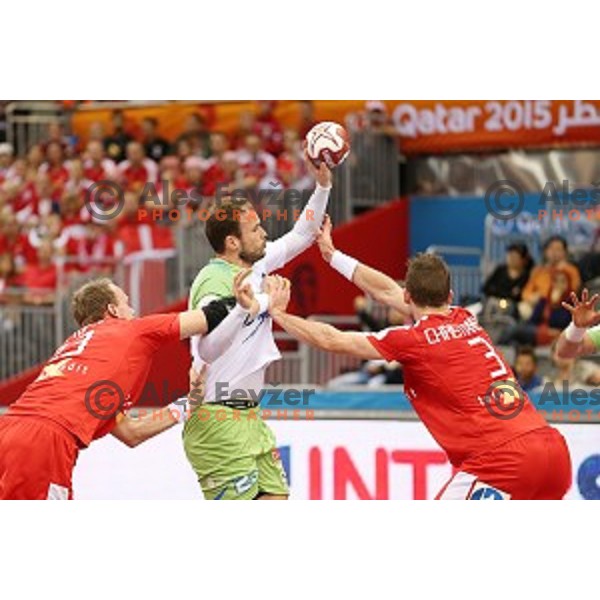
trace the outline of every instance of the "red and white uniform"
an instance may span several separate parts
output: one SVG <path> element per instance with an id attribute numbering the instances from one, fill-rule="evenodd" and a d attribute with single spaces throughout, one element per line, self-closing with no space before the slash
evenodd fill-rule
<path id="1" fill-rule="evenodd" d="M 99 164 L 90 159 L 85 160 L 84 165 L 84 176 L 89 180 L 96 182 L 113 179 L 116 173 L 116 166 L 113 160 L 105 157 Z"/>
<path id="2" fill-rule="evenodd" d="M 64 163 L 58 166 L 52 166 L 47 163 L 45 163 L 40 166 L 39 171 L 42 174 L 46 174 L 49 178 L 52 185 L 52 200 L 59 201 L 62 195 L 65 186 L 70 176 L 67 166 Z"/>
<path id="3" fill-rule="evenodd" d="M 156 184 L 158 177 L 158 166 L 152 159 L 145 158 L 140 166 L 131 164 L 129 160 L 122 161 L 118 166 L 118 175 L 125 189 L 130 190 L 142 190 L 147 183 L 151 183 Z"/>
<path id="4" fill-rule="evenodd" d="M 444 498 L 512 498 L 516 499 L 543 498 L 562 498 L 570 486 L 571 478 L 569 452 L 561 435 L 547 423 L 520 389 L 518 399 L 505 394 L 500 401 L 515 402 L 514 414 L 505 411 L 493 413 L 486 401 L 494 383 L 516 381 L 511 368 L 495 349 L 489 337 L 471 313 L 461 307 L 452 307 L 447 314 L 425 316 L 412 326 L 390 328 L 376 334 L 368 334 L 367 338 L 386 360 L 402 362 L 404 368 L 405 390 L 416 412 L 431 434 L 448 455 L 450 461 L 458 471 L 437 497 Z"/>
<path id="5" fill-rule="evenodd" d="M 121 415 L 138 401 L 143 390 L 155 353 L 163 343 L 180 338 L 179 314 L 172 313 L 131 320 L 107 319 L 80 329 L 67 339 L 48 362 L 40 375 L 0 419 L 0 499 L 66 499 L 72 497 L 72 473 L 79 450 L 112 431 Z"/>

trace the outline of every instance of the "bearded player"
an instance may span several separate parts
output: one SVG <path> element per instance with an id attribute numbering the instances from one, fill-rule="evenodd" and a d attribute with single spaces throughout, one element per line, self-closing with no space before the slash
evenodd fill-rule
<path id="1" fill-rule="evenodd" d="M 208 337 L 192 340 L 192 353 L 196 371 L 206 364 L 206 375 L 203 411 L 209 418 L 198 419 L 193 413 L 184 426 L 184 447 L 206 499 L 287 499 L 289 492 L 286 478 L 276 447 L 274 434 L 260 418 L 253 418 L 258 404 L 257 397 L 264 385 L 266 367 L 281 356 L 274 341 L 267 303 L 263 303 L 258 317 L 248 320 L 240 310 L 234 310 Z M 189 308 L 194 309 L 216 299 L 230 296 L 235 275 L 242 269 L 252 267 L 252 273 L 248 279 L 253 290 L 258 292 L 266 275 L 283 266 L 313 244 L 322 224 L 331 188 L 331 173 L 323 162 L 318 169 L 305 159 L 316 181 L 316 188 L 290 232 L 272 242 L 267 242 L 267 235 L 251 204 L 230 203 L 217 207 L 206 223 L 206 235 L 216 255 L 197 275 L 190 291 Z"/>
<path id="2" fill-rule="evenodd" d="M 81 328 L 67 339 L 47 363 L 38 377 L 0 419 L 0 499 L 72 499 L 72 473 L 79 451 L 109 433 L 127 445 L 133 447 L 173 426 L 181 416 L 180 406 L 174 404 L 144 418 L 132 418 L 124 413 L 139 400 L 154 356 L 161 346 L 168 342 L 208 333 L 228 314 L 225 301 L 212 303 L 201 310 L 155 315 L 135 319 L 125 292 L 107 279 L 98 279 L 86 284 L 75 293 L 73 299 L 73 315 Z M 248 316 L 258 313 L 258 301 L 241 292 L 240 284 L 247 273 L 240 273 L 233 290 L 243 306 L 239 309 Z"/>
<path id="3" fill-rule="evenodd" d="M 415 410 L 433 437 L 446 452 L 450 461 L 457 471 L 437 495 L 441 499 L 561 499 L 571 486 L 571 461 L 565 440 L 557 430 L 549 426 L 517 384 L 510 368 L 472 314 L 463 308 L 451 306 L 450 273 L 442 258 L 429 254 L 419 255 L 410 261 L 404 289 L 389 277 L 336 250 L 330 238 L 330 223 L 326 222 L 319 243 L 323 256 L 336 270 L 376 299 L 412 318 L 414 325 L 386 329 L 376 334 L 342 332 L 329 325 L 305 320 L 284 312 L 290 292 L 279 291 L 271 310 L 273 320 L 296 338 L 326 351 L 342 353 L 367 360 L 382 359 L 401 362 L 405 377 L 405 390 Z"/>

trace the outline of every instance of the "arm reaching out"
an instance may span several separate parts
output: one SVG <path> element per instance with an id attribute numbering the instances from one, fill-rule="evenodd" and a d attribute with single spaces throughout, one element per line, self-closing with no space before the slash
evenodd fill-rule
<path id="1" fill-rule="evenodd" d="M 326 351 L 335 352 L 366 359 L 382 359 L 381 355 L 362 333 L 354 332 L 343 332 L 327 324 L 307 320 L 285 313 L 290 296 L 290 281 L 279 276 L 276 280 L 272 281 L 269 289 L 270 303 L 269 309 L 272 317 L 279 325 L 298 340 Z"/>
<path id="2" fill-rule="evenodd" d="M 126 445 L 132 448 L 172 427 L 179 422 L 175 412 L 169 405 L 159 410 L 152 410 L 150 414 L 137 417 L 136 418 L 121 414 L 117 416 L 117 423 L 110 434 Z"/>
<path id="3" fill-rule="evenodd" d="M 327 215 L 317 239 L 322 256 L 326 262 L 378 302 L 394 309 L 406 317 L 411 317 L 409 306 L 404 300 L 404 289 L 390 277 L 379 271 L 361 263 L 337 250 L 333 243 L 331 235 L 332 224 L 330 219 Z"/>
<path id="4" fill-rule="evenodd" d="M 202 308 L 183 312 L 179 314 L 180 326 L 180 338 L 184 339 L 196 335 L 204 335 L 209 333 L 230 316 L 226 300 L 215 300 Z M 260 307 L 259 302 L 252 293 L 248 286 L 243 282 L 251 272 L 250 268 L 237 274 L 234 280 L 234 293 L 237 304 L 238 314 L 244 318 L 248 312 L 256 314 Z"/>
<path id="5" fill-rule="evenodd" d="M 274 241 L 267 244 L 265 259 L 265 269 L 269 273 L 280 268 L 311 246 L 319 232 L 326 211 L 332 179 L 331 172 L 323 162 L 317 170 L 305 154 L 304 158 L 309 170 L 315 178 L 317 184 L 313 193 L 291 231 Z"/>
<path id="6" fill-rule="evenodd" d="M 594 307 L 600 297 L 598 293 L 590 298 L 588 290 L 584 288 L 580 301 L 575 293 L 571 294 L 571 304 L 563 301 L 562 305 L 572 316 L 572 323 L 561 334 L 558 339 L 556 349 L 557 355 L 561 358 L 573 358 L 597 352 L 600 335 L 600 331 L 588 331 L 589 328 L 600 324 L 600 312 L 596 312 Z"/>

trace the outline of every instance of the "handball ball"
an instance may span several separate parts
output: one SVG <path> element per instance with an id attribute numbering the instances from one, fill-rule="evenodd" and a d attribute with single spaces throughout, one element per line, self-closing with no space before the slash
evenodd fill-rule
<path id="1" fill-rule="evenodd" d="M 318 169 L 321 162 L 325 162 L 328 168 L 332 169 L 341 164 L 346 158 L 350 151 L 350 142 L 348 134 L 343 126 L 334 122 L 321 122 L 314 126 L 306 135 L 306 149 L 309 158 Z"/>

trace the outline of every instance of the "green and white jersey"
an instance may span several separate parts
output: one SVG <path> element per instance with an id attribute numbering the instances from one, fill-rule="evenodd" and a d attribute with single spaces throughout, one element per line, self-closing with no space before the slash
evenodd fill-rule
<path id="1" fill-rule="evenodd" d="M 191 348 L 195 369 L 199 369 L 203 364 L 207 365 L 205 389 L 205 402 L 226 399 L 235 390 L 252 390 L 248 397 L 255 397 L 264 386 L 265 371 L 270 363 L 281 358 L 273 336 L 271 318 L 267 310 L 253 318 L 236 306 L 224 321 L 206 337 L 194 336 L 191 341 Z M 248 280 L 255 294 L 262 291 L 262 282 L 268 274 L 282 267 L 312 244 L 323 220 L 330 189 L 317 186 L 299 219 L 291 231 L 273 242 L 267 242 L 265 256 L 254 264 Z M 233 296 L 233 278 L 242 268 L 215 257 L 199 272 L 192 285 L 189 298 L 189 309 L 196 309 L 215 299 Z"/>

